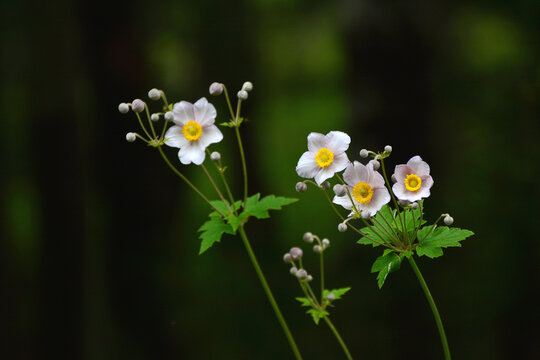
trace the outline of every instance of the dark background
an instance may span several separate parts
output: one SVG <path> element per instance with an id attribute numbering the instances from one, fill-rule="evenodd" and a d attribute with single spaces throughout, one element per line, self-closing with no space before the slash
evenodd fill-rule
<path id="1" fill-rule="evenodd" d="M 125 132 L 138 131 L 135 116 L 118 114 L 117 103 L 145 97 L 151 87 L 163 88 L 171 101 L 194 101 L 205 95 L 218 107 L 218 122 L 227 121 L 224 99 L 208 97 L 208 85 L 215 80 L 226 83 L 234 94 L 246 79 L 255 84 L 244 109 L 249 121 L 242 127 L 250 172 L 250 192 L 298 196 L 301 201 L 263 221 L 252 221 L 246 228 L 272 288 L 306 359 L 341 359 L 341 350 L 324 323 L 316 327 L 293 298 L 301 293 L 280 257 L 290 246 L 303 245 L 308 268 L 316 273 L 316 259 L 300 239 L 306 230 L 332 239 L 327 258 L 327 286 L 353 288 L 330 314 L 357 359 L 438 359 L 443 357 L 433 317 L 408 263 L 390 277 L 381 291 L 369 269 L 380 250 L 357 246 L 354 232 L 337 233 L 337 220 L 318 190 L 296 195 L 294 166 L 305 148 L 308 132 L 346 131 L 353 138 L 349 154 L 353 159 L 361 148 L 380 150 L 388 143 L 394 147 L 390 168 L 419 153 L 431 166 L 435 184 L 425 206 L 431 222 L 442 212 L 452 213 L 456 226 L 471 229 L 477 234 L 435 261 L 423 257 L 418 262 L 437 302 L 455 359 L 539 359 L 538 275 L 540 250 L 538 232 L 538 133 L 540 81 L 540 2 L 533 0 L 509 1 L 320 1 L 262 0 L 254 1 L 135 1 L 131 2 L 3 1 L 0 6 L 1 32 L 0 147 L 1 151 L 0 350 L 8 359 L 286 359 L 293 358 L 239 240 L 230 236 L 199 257 L 197 233 L 209 210 L 165 165 L 156 151 L 140 142 L 126 143 Z M 224 129 L 225 140 L 213 148 L 222 151 L 236 195 L 241 193 L 240 166 L 231 130 Z M 209 195 L 214 197 L 200 168 L 191 165 L 181 169 Z"/>

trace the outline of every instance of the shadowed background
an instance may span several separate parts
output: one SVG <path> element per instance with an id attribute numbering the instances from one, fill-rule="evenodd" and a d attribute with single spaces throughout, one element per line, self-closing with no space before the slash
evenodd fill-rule
<path id="1" fill-rule="evenodd" d="M 308 193 L 294 194 L 296 161 L 305 149 L 307 133 L 341 130 L 351 134 L 350 159 L 362 148 L 380 150 L 387 144 L 394 146 L 389 168 L 419 154 L 430 164 L 435 184 L 425 206 L 430 222 L 446 211 L 455 218 L 455 226 L 473 230 L 477 235 L 435 260 L 423 258 L 418 261 L 442 314 L 452 353 L 456 359 L 514 359 L 539 357 L 538 268 L 537 202 L 540 71 L 539 1 L 318 1 L 260 0 L 252 1 L 4 2 L 0 5 L 1 33 L 1 229 L 1 352 L 11 359 L 284 359 L 293 358 L 239 239 L 229 236 L 200 257 L 197 231 L 210 210 L 166 167 L 156 151 L 140 142 L 126 143 L 125 132 L 139 131 L 133 114 L 119 115 L 117 105 L 140 97 L 156 107 L 145 95 L 152 86 L 165 90 L 171 102 L 207 97 L 218 107 L 218 123 L 228 120 L 224 98 L 210 98 L 207 88 L 212 81 L 226 82 L 233 95 L 246 79 L 255 85 L 243 110 L 249 121 L 242 127 L 250 174 L 250 192 L 299 197 L 301 201 L 263 221 L 251 221 L 246 228 L 269 282 L 306 359 L 341 359 L 341 350 L 324 323 L 316 327 L 293 298 L 302 294 L 280 257 L 293 245 L 304 247 L 307 266 L 316 275 L 317 259 L 300 239 L 305 230 L 330 238 L 332 245 L 326 256 L 328 287 L 353 287 L 330 314 L 357 359 L 437 359 L 443 356 L 434 320 L 417 280 L 407 263 L 379 290 L 369 268 L 381 250 L 357 245 L 354 232 L 337 233 L 337 219 L 320 192 L 310 187 Z M 241 192 L 240 165 L 231 130 L 223 129 L 225 140 L 211 149 L 221 151 L 237 197 Z M 210 196 L 215 197 L 200 168 L 191 165 L 181 170 Z M 169 158 L 176 159 L 176 150 L 168 149 Z"/>

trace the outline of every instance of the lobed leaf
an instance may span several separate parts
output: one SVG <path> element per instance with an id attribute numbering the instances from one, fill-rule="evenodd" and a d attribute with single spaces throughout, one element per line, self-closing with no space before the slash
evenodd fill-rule
<path id="1" fill-rule="evenodd" d="M 270 216 L 268 210 L 280 210 L 283 206 L 291 204 L 299 200 L 298 199 L 292 198 L 280 197 L 282 196 L 277 197 L 274 195 L 269 195 L 261 199 L 260 198 L 260 194 L 255 194 L 247 199 L 245 209 L 239 217 L 242 219 L 246 219 L 252 216 L 261 219 L 269 218 Z"/>
<path id="2" fill-rule="evenodd" d="M 326 299 L 331 292 L 335 297 L 335 300 L 342 299 L 340 298 L 352 288 L 350 287 L 344 287 L 346 288 L 334 289 L 330 290 L 326 289 L 324 290 L 323 295 Z"/>
<path id="3" fill-rule="evenodd" d="M 296 297 L 295 299 L 301 303 L 301 306 L 311 307 L 312 305 L 309 299 L 305 297 Z"/>
<path id="4" fill-rule="evenodd" d="M 418 256 L 424 255 L 431 258 L 435 258 L 443 255 L 442 248 L 451 247 L 461 247 L 460 241 L 461 241 L 475 234 L 471 231 L 457 228 L 449 228 L 445 226 L 441 227 L 436 227 L 432 225 L 423 228 L 418 231 L 419 246 L 416 249 Z"/>
<path id="5" fill-rule="evenodd" d="M 328 316 L 329 314 L 326 310 L 312 309 L 311 309 L 306 312 L 309 314 L 311 314 L 314 321 L 318 326 L 318 324 L 320 319 L 324 317 L 324 316 Z"/>
<path id="6" fill-rule="evenodd" d="M 200 246 L 199 255 L 203 253 L 211 247 L 215 243 L 220 241 L 223 234 L 225 233 L 233 235 L 236 233 L 229 224 L 226 224 L 221 217 L 209 217 L 211 218 L 201 226 L 198 231 L 203 233 L 198 237 L 202 240 Z"/>
<path id="7" fill-rule="evenodd" d="M 371 268 L 371 272 L 378 272 L 380 273 L 377 275 L 378 285 L 381 289 L 388 275 L 393 272 L 399 270 L 402 258 L 390 250 L 387 250 L 383 255 L 377 258 Z"/>

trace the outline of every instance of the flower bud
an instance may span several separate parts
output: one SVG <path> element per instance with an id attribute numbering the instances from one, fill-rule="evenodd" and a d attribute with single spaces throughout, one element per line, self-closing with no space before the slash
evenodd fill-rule
<path id="1" fill-rule="evenodd" d="M 304 269 L 300 269 L 296 272 L 296 276 L 297 278 L 302 280 L 307 278 L 308 276 L 307 271 Z"/>
<path id="2" fill-rule="evenodd" d="M 320 245 L 316 245 L 313 247 L 313 251 L 317 253 L 319 253 L 323 250 L 322 249 Z"/>
<path id="3" fill-rule="evenodd" d="M 399 204 L 403 207 L 406 207 L 410 205 L 410 201 L 406 200 L 399 200 Z"/>
<path id="4" fill-rule="evenodd" d="M 134 99 L 132 103 L 132 107 L 133 111 L 140 113 L 140 112 L 144 111 L 145 107 L 145 104 L 142 100 L 138 99 Z"/>
<path id="5" fill-rule="evenodd" d="M 148 97 L 152 100 L 159 100 L 161 98 L 161 94 L 159 90 L 155 88 L 152 88 L 148 93 Z"/>
<path id="6" fill-rule="evenodd" d="M 284 262 L 289 263 L 292 261 L 292 257 L 290 253 L 286 253 L 285 255 L 284 253 L 283 260 Z"/>
<path id="7" fill-rule="evenodd" d="M 248 96 L 248 95 L 247 91 L 243 90 L 241 90 L 237 93 L 237 97 L 241 100 L 247 100 Z"/>
<path id="8" fill-rule="evenodd" d="M 417 209 L 419 208 L 419 204 L 417 202 L 413 202 L 411 205 L 411 208 L 416 210 Z"/>
<path id="9" fill-rule="evenodd" d="M 336 196 L 342 196 L 346 195 L 347 191 L 346 192 L 346 187 L 340 184 L 336 184 L 335 186 L 334 184 L 333 190 Z"/>
<path id="10" fill-rule="evenodd" d="M 297 268 L 293 266 L 293 267 L 290 268 L 290 274 L 294 275 L 296 274 L 298 270 Z"/>
<path id="11" fill-rule="evenodd" d="M 391 180 L 394 184 L 395 182 L 396 184 L 397 180 L 394 174 L 391 176 Z"/>
<path id="12" fill-rule="evenodd" d="M 361 215 L 363 219 L 369 219 L 371 216 L 369 212 L 367 211 L 362 211 Z"/>
<path id="13" fill-rule="evenodd" d="M 303 252 L 299 247 L 294 247 L 290 249 L 290 252 L 289 252 L 293 260 L 297 260 L 301 258 L 302 258 Z"/>
<path id="14" fill-rule="evenodd" d="M 386 145 L 384 149 L 384 152 L 387 153 L 391 153 L 392 151 L 392 146 L 388 145 Z"/>
<path id="15" fill-rule="evenodd" d="M 126 140 L 129 142 L 134 142 L 136 139 L 136 134 L 132 132 L 128 132 L 126 135 Z"/>
<path id="16" fill-rule="evenodd" d="M 209 88 L 209 93 L 212 95 L 217 96 L 223 93 L 223 85 L 217 82 L 215 82 L 211 84 Z"/>
<path id="17" fill-rule="evenodd" d="M 331 301 L 335 300 L 335 296 L 334 293 L 330 293 L 327 295 L 327 299 L 330 301 Z"/>
<path id="18" fill-rule="evenodd" d="M 297 184 L 296 182 L 295 188 L 297 192 L 303 192 L 307 191 L 307 185 L 303 182 L 298 182 Z"/>
<path id="19" fill-rule="evenodd" d="M 312 243 L 314 241 L 314 237 L 312 233 L 310 232 L 306 232 L 303 236 L 303 240 L 307 242 L 308 243 Z"/>
<path id="20" fill-rule="evenodd" d="M 165 120 L 170 121 L 172 121 L 174 119 L 174 115 L 172 111 L 167 111 L 169 112 L 166 112 L 164 116 Z"/>
<path id="21" fill-rule="evenodd" d="M 326 238 L 322 240 L 323 249 L 324 248 L 325 248 L 329 246 L 330 245 L 330 241 Z"/>
<path id="22" fill-rule="evenodd" d="M 325 181 L 320 185 L 324 188 L 327 189 L 331 187 L 331 186 L 330 182 L 326 181 Z"/>
<path id="23" fill-rule="evenodd" d="M 369 163 L 371 163 L 373 167 L 374 170 L 378 170 L 380 168 L 380 164 L 379 161 L 375 160 L 370 160 Z"/>
<path id="24" fill-rule="evenodd" d="M 251 82 L 247 81 L 243 83 L 242 90 L 244 90 L 248 92 L 252 90 L 253 88 L 253 84 Z"/>
<path id="25" fill-rule="evenodd" d="M 159 120 L 159 115 L 155 113 L 151 115 L 151 120 L 155 122 Z"/>
<path id="26" fill-rule="evenodd" d="M 338 231 L 341 232 L 345 232 L 347 229 L 347 225 L 345 223 L 342 223 L 338 224 Z"/>
<path id="27" fill-rule="evenodd" d="M 215 162 L 219 161 L 220 159 L 221 161 L 221 154 L 219 152 L 215 151 L 210 154 L 210 159 Z"/>
<path id="28" fill-rule="evenodd" d="M 310 275 L 308 275 L 306 279 L 306 281 L 311 282 L 313 279 L 314 278 Z"/>
<path id="29" fill-rule="evenodd" d="M 443 220 L 445 224 L 449 226 L 453 224 L 454 220 L 450 215 L 446 215 Z"/>
<path id="30" fill-rule="evenodd" d="M 129 112 L 129 105 L 125 103 L 121 103 L 118 105 L 118 109 L 120 113 L 125 114 L 128 112 Z"/>
<path id="31" fill-rule="evenodd" d="M 362 157 L 363 158 L 367 158 L 369 155 L 368 150 L 366 149 L 362 149 L 359 154 L 361 158 Z"/>

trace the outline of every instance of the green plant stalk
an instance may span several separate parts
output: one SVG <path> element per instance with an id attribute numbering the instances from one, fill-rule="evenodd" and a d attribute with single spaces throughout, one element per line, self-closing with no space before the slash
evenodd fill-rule
<path id="1" fill-rule="evenodd" d="M 440 336 L 442 344 L 445 357 L 445 360 L 451 360 L 451 356 L 445 332 L 443 326 L 441 318 L 433 298 L 427 285 L 421 273 L 412 256 L 407 258 L 412 266 L 414 272 L 418 279 L 427 299 L 434 316 Z"/>
<path id="2" fill-rule="evenodd" d="M 263 288 L 270 303 L 279 322 L 288 341 L 296 359 L 301 360 L 302 357 L 291 333 L 279 308 L 277 304 L 270 288 L 266 280 L 258 262 L 252 249 L 244 229 L 243 224 L 238 229 L 246 250 L 255 270 Z"/>
<path id="3" fill-rule="evenodd" d="M 220 198 L 226 207 L 230 214 L 234 214 L 231 208 L 224 197 L 219 188 L 208 171 L 204 164 L 201 164 L 201 167 L 205 173 Z M 230 205 L 234 207 L 234 202 Z"/>
<path id="4" fill-rule="evenodd" d="M 324 316 L 323 318 L 337 339 L 341 346 L 347 358 L 347 359 L 351 360 L 353 359 L 346 345 L 341 337 L 339 333 L 330 320 L 327 316 Z"/>
<path id="5" fill-rule="evenodd" d="M 380 161 L 386 186 L 388 189 L 395 206 L 398 213 L 398 217 L 400 218 L 400 222 L 402 223 L 402 229 L 405 234 L 406 234 L 405 237 L 408 238 L 408 235 L 406 230 L 405 221 L 405 215 L 401 218 L 401 212 L 397 201 L 390 186 L 390 183 L 388 179 L 384 163 L 384 161 L 381 157 Z M 397 224 L 396 222 L 396 227 L 398 227 Z M 394 221 L 395 223 L 395 219 L 394 217 Z"/>
<path id="6" fill-rule="evenodd" d="M 241 158 L 243 172 L 244 188 L 243 204 L 245 209 L 248 193 L 248 184 L 247 169 L 244 152 L 241 138 L 238 126 L 235 126 L 235 131 L 238 143 L 239 150 Z"/>

